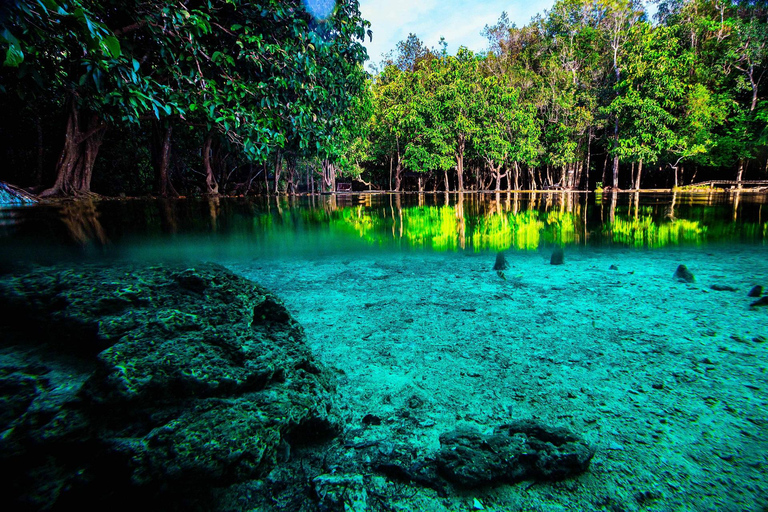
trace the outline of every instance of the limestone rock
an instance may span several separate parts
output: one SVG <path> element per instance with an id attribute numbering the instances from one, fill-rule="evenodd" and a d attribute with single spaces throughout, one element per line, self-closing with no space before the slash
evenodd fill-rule
<path id="1" fill-rule="evenodd" d="M 557 480 L 573 476 L 586 470 L 595 450 L 579 437 L 562 428 L 548 428 L 532 421 L 519 421 L 497 427 L 491 434 L 482 434 L 474 430 L 460 429 L 440 435 L 441 448 L 436 457 L 437 469 L 446 480 L 463 487 L 475 487 L 497 482 L 513 482 L 526 479 Z"/>
<path id="2" fill-rule="evenodd" d="M 761 285 L 757 285 L 750 289 L 748 293 L 749 298 L 750 297 L 759 297 L 761 296 L 763 291 L 763 287 Z"/>
<path id="3" fill-rule="evenodd" d="M 717 291 L 728 291 L 733 292 L 738 291 L 737 289 L 731 286 L 727 285 L 716 284 L 712 284 L 711 286 L 710 284 L 710 289 Z"/>
<path id="4" fill-rule="evenodd" d="M 559 247 L 555 247 L 552 252 L 550 260 L 550 264 L 555 265 L 560 265 L 564 263 L 564 253 L 563 248 Z"/>
<path id="5" fill-rule="evenodd" d="M 354 474 L 324 474 L 313 479 L 316 493 L 319 499 L 321 511 L 333 511 L 342 510 L 346 512 L 365 512 L 369 510 L 367 502 L 368 498 L 363 476 Z"/>
<path id="6" fill-rule="evenodd" d="M 118 264 L 107 266 L 57 267 L 39 268 L 25 274 L 0 276 L 0 307 L 6 313 L 0 323 L 3 336 L 0 346 L 0 426 L 5 432 L 0 442 L 0 461 L 14 472 L 7 488 L 16 490 L 15 505 L 42 510 L 87 497 L 90 504 L 118 499 L 162 508 L 159 495 L 176 504 L 200 500 L 200 490 L 262 476 L 274 465 L 285 443 L 300 443 L 335 434 L 340 428 L 332 401 L 332 375 L 314 360 L 307 346 L 305 334 L 276 297 L 254 283 L 213 264 L 141 266 Z"/>
<path id="7" fill-rule="evenodd" d="M 692 283 L 695 281 L 695 277 L 685 265 L 682 264 L 677 267 L 673 277 L 679 282 L 683 282 Z"/>
<path id="8" fill-rule="evenodd" d="M 500 271 L 507 270 L 509 266 L 506 260 L 504 252 L 499 252 L 496 256 L 495 264 L 494 265 L 493 270 Z"/>

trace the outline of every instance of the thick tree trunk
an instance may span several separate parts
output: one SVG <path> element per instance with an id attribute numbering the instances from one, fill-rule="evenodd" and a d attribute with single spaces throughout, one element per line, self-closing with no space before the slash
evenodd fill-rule
<path id="1" fill-rule="evenodd" d="M 74 97 L 71 102 L 66 128 L 64 145 L 56 168 L 57 177 L 53 186 L 39 194 L 43 197 L 63 195 L 68 196 L 88 195 L 90 191 L 90 186 L 94 164 L 106 130 L 106 126 L 95 113 L 90 115 L 84 131 L 80 128 L 80 115 Z"/>
<path id="2" fill-rule="evenodd" d="M 399 151 L 397 154 L 397 163 L 395 169 L 395 177 L 394 175 L 395 182 L 394 187 L 394 191 L 399 192 L 400 190 L 402 175 L 401 177 L 402 172 L 402 168 Z"/>
<path id="3" fill-rule="evenodd" d="M 508 172 L 502 174 L 501 171 L 502 166 L 500 165 L 495 167 L 491 161 L 487 161 L 489 167 L 495 179 L 495 191 L 499 193 L 500 189 L 501 179 L 507 176 Z"/>
<path id="4" fill-rule="evenodd" d="M 514 188 L 516 191 L 521 189 L 520 188 L 519 180 L 520 176 L 520 172 L 519 165 L 517 161 L 516 160 L 513 164 L 514 174 Z"/>
<path id="5" fill-rule="evenodd" d="M 323 186 L 327 187 L 328 191 L 332 192 L 336 192 L 336 170 L 334 165 L 328 160 L 323 160 Z"/>
<path id="6" fill-rule="evenodd" d="M 211 131 L 206 137 L 203 149 L 203 164 L 206 175 L 206 193 L 210 195 L 218 195 L 218 189 L 219 191 L 218 183 L 216 179 L 211 161 L 211 155 L 214 131 Z"/>

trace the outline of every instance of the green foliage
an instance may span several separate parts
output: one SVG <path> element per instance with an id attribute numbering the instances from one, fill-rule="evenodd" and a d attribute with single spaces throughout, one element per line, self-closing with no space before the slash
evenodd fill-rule
<path id="1" fill-rule="evenodd" d="M 30 103 L 53 102 L 62 110 L 71 97 L 76 100 L 78 109 L 95 113 L 106 123 L 119 127 L 134 124 L 146 127 L 152 119 L 194 127 L 201 135 L 212 131 L 244 159 L 261 162 L 279 149 L 341 160 L 350 141 L 363 135 L 360 121 L 370 114 L 362 65 L 367 55 L 361 43 L 370 24 L 361 18 L 357 0 L 340 2 L 326 19 L 316 19 L 306 11 L 300 0 L 285 1 L 271 0 L 258 4 L 237 0 L 214 0 L 210 2 L 186 4 L 164 0 L 146 0 L 135 2 L 64 0 L 42 0 L 38 2 L 13 2 L 5 8 L 0 29 L 0 49 L 5 57 L 1 83 L 7 92 L 17 94 Z"/>

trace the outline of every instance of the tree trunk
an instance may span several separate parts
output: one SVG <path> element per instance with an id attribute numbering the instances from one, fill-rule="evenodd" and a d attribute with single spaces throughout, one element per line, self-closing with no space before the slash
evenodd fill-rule
<path id="1" fill-rule="evenodd" d="M 519 165 L 517 161 L 516 160 L 513 164 L 514 172 L 514 189 L 516 190 L 520 190 L 519 180 L 520 176 L 520 172 Z"/>
<path id="2" fill-rule="evenodd" d="M 619 173 L 619 157 L 617 152 L 613 159 L 613 169 L 612 167 L 613 175 L 613 181 L 612 181 L 614 189 L 619 189 L 618 175 Z M 614 149 L 618 148 L 618 134 L 619 128 L 618 117 L 616 117 L 614 127 Z"/>
<path id="3" fill-rule="evenodd" d="M 641 178 L 643 165 L 643 161 L 641 158 L 638 163 L 637 175 L 636 176 L 635 188 L 636 190 L 640 190 Z"/>
<path id="4" fill-rule="evenodd" d="M 590 126 L 587 139 L 587 154 L 585 166 L 584 171 L 584 175 L 586 175 L 586 184 L 584 188 L 585 190 L 589 188 L 589 180 L 590 176 L 589 175 L 590 171 L 591 159 L 591 142 L 593 135 L 593 128 L 594 127 Z M 579 189 L 582 183 L 579 183 Z"/>
<path id="5" fill-rule="evenodd" d="M 736 180 L 737 182 L 737 188 L 740 189 L 742 188 L 742 180 L 744 169 L 744 159 L 740 159 L 737 174 Z"/>
<path id="6" fill-rule="evenodd" d="M 282 151 L 278 150 L 276 156 L 274 178 L 274 191 L 275 195 L 279 195 L 279 182 L 282 171 L 282 166 L 283 158 Z"/>
<path id="7" fill-rule="evenodd" d="M 163 129 L 159 126 L 155 126 L 154 140 L 153 163 L 155 167 L 157 194 L 162 197 L 168 197 L 170 188 L 174 195 L 178 195 L 170 182 L 168 174 L 168 170 L 170 163 L 171 140 L 172 128 L 170 124 Z"/>
<path id="8" fill-rule="evenodd" d="M 296 195 L 296 162 L 295 158 L 286 158 L 287 172 L 287 188 L 286 193 L 290 195 Z"/>
<path id="9" fill-rule="evenodd" d="M 332 192 L 336 192 L 336 170 L 334 165 L 327 159 L 323 161 L 323 186 L 327 187 L 328 191 Z"/>
<path id="10" fill-rule="evenodd" d="M 465 140 L 464 135 L 460 135 L 456 154 L 457 164 L 458 186 L 458 192 L 464 192 L 463 177 L 464 168 L 463 164 L 464 162 L 464 158 Z"/>
<path id="11" fill-rule="evenodd" d="M 70 196 L 86 195 L 90 193 L 90 185 L 94 163 L 98 154 L 107 127 L 96 114 L 92 114 L 89 118 L 84 131 L 80 128 L 80 115 L 74 98 L 72 98 L 66 128 L 64 145 L 56 169 L 57 177 L 53 186 L 39 194 L 43 197 L 63 195 Z"/>
<path id="12" fill-rule="evenodd" d="M 397 154 L 397 163 L 395 169 L 395 182 L 394 191 L 400 192 L 402 168 L 399 151 Z"/>
<path id="13" fill-rule="evenodd" d="M 218 195 L 218 183 L 216 179 L 211 161 L 211 155 L 214 131 L 211 131 L 206 137 L 203 150 L 203 163 L 206 176 L 206 190 L 208 195 Z"/>
<path id="14" fill-rule="evenodd" d="M 269 193 L 268 171 L 267 169 L 267 160 L 263 160 L 265 161 L 262 163 L 264 178 L 264 192 L 268 197 Z"/>
<path id="15" fill-rule="evenodd" d="M 445 191 L 448 192 L 449 190 L 449 183 L 448 170 L 446 169 L 445 168 L 444 173 Z"/>

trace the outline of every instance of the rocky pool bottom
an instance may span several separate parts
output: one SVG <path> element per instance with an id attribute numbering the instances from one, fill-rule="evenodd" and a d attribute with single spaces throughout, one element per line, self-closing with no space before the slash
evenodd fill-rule
<path id="1" fill-rule="evenodd" d="M 16 475 L 7 483 L 16 509 L 57 510 L 80 504 L 184 510 L 764 510 L 768 489 L 763 477 L 766 467 L 768 310 L 747 292 L 768 281 L 763 247 L 731 246 L 700 250 L 655 251 L 565 251 L 563 265 L 553 265 L 545 252 L 506 254 L 506 270 L 493 270 L 496 254 L 372 253 L 351 258 L 285 259 L 184 264 L 41 267 L 0 275 L 0 302 L 5 312 L 0 361 L 1 459 Z M 675 270 L 683 262 L 694 279 L 681 279 Z"/>

